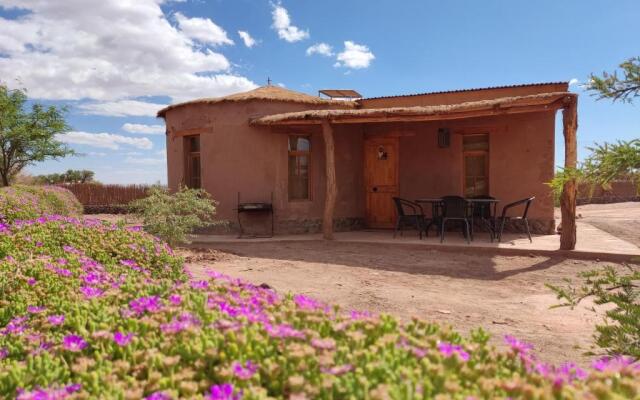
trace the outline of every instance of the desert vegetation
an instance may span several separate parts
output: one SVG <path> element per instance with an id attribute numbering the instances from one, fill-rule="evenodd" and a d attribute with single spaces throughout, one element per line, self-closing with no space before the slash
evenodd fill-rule
<path id="1" fill-rule="evenodd" d="M 630 356 L 606 356 L 585 369 L 571 362 L 556 366 L 539 361 L 528 344 L 507 336 L 508 351 L 498 351 L 488 344 L 488 335 L 479 328 L 466 338 L 447 327 L 417 319 L 403 324 L 392 316 L 344 309 L 302 295 L 284 294 L 208 270 L 206 279 L 193 279 L 184 271 L 182 262 L 163 241 L 144 232 L 141 227 L 127 227 L 65 215 L 41 215 L 32 219 L 12 218 L 1 226 L 0 242 L 0 396 L 21 399 L 52 398 L 137 398 L 160 399 L 185 398 L 231 399 L 286 398 L 432 398 L 439 395 L 445 398 L 633 398 L 640 395 L 640 366 Z M 152 204 L 160 203 L 166 194 L 158 193 Z M 30 191 L 22 191 L 22 196 L 29 199 Z"/>

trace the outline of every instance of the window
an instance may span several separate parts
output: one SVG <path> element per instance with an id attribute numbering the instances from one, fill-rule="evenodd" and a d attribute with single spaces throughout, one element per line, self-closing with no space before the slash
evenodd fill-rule
<path id="1" fill-rule="evenodd" d="M 310 154 L 310 136 L 304 136 L 296 135 L 289 137 L 288 146 L 288 190 L 289 200 L 306 200 L 310 199 L 310 181 L 309 176 Z"/>
<path id="2" fill-rule="evenodd" d="M 463 135 L 463 142 L 464 176 L 464 197 L 472 197 L 482 195 L 489 195 L 489 138 L 488 134 L 479 134 L 475 135 Z"/>
<path id="3" fill-rule="evenodd" d="M 188 188 L 201 188 L 201 173 L 200 150 L 200 137 L 199 136 L 187 136 L 184 138 L 185 158 L 185 183 Z"/>

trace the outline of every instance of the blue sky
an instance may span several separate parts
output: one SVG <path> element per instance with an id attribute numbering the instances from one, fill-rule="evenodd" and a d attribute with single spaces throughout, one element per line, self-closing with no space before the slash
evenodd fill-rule
<path id="1" fill-rule="evenodd" d="M 152 117 L 159 106 L 198 97 L 215 97 L 264 85 L 268 77 L 288 88 L 313 94 L 323 88 L 354 88 L 366 96 L 387 95 L 538 82 L 578 80 L 570 89 L 581 94 L 579 108 L 579 146 L 584 157 L 584 147 L 599 142 L 640 137 L 640 114 L 636 105 L 596 101 L 580 88 L 591 72 L 611 71 L 626 58 L 640 55 L 637 26 L 640 9 L 639 1 L 422 1 L 325 0 L 321 1 L 204 0 L 120 2 L 116 0 L 85 1 L 0 0 L 0 79 L 11 87 L 26 87 L 31 97 L 47 103 L 69 106 L 68 120 L 74 131 L 65 139 L 84 156 L 46 162 L 28 169 L 33 174 L 59 172 L 71 168 L 93 169 L 102 182 L 129 183 L 166 182 L 163 121 Z M 559 135 L 555 164 L 562 164 L 562 141 Z"/>

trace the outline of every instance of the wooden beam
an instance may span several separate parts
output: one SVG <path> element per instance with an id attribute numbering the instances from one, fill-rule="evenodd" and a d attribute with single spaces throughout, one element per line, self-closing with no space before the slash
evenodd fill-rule
<path id="1" fill-rule="evenodd" d="M 328 120 L 322 120 L 322 130 L 325 147 L 325 174 L 326 186 L 325 201 L 323 219 L 323 238 L 326 240 L 333 240 L 333 221 L 335 205 L 337 197 L 337 188 L 335 162 L 335 147 L 332 127 Z"/>
<path id="2" fill-rule="evenodd" d="M 576 243 L 576 198 L 577 190 L 575 178 L 565 181 L 560 201 L 561 211 L 561 227 L 560 250 L 574 250 Z M 574 170 L 577 166 L 577 139 L 576 135 L 577 129 L 577 98 L 573 97 L 566 105 L 563 111 L 563 129 L 565 148 L 565 161 L 564 166 L 567 171 Z"/>
<path id="3" fill-rule="evenodd" d="M 450 113 L 437 113 L 424 115 L 416 114 L 405 114 L 373 115 L 369 116 L 365 115 L 346 115 L 329 117 L 331 123 L 340 124 L 375 123 L 437 121 L 506 115 L 539 112 L 552 111 L 562 108 L 562 103 L 559 101 L 553 103 L 542 105 L 533 105 L 495 108 L 478 110 L 455 111 Z M 273 122 L 269 121 L 261 122 L 257 120 L 251 124 L 262 125 L 284 126 L 287 125 L 308 125 L 321 124 L 326 118 L 316 117 L 305 119 L 297 119 L 285 120 Z"/>

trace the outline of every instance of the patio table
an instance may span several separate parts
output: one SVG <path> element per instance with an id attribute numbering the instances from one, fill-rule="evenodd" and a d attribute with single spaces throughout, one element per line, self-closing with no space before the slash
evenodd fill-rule
<path id="1" fill-rule="evenodd" d="M 490 212 L 490 220 L 488 221 L 484 218 L 482 218 L 486 225 L 490 231 L 492 242 L 495 232 L 495 228 L 493 225 L 493 221 L 497 214 L 497 205 L 500 200 L 498 199 L 470 198 L 464 198 L 471 205 L 472 211 L 472 221 L 473 219 L 473 208 L 478 204 L 488 204 Z M 439 206 L 441 208 L 442 198 L 420 198 L 415 200 L 416 203 L 423 203 L 432 204 L 432 210 L 433 216 L 435 219 Z"/>

